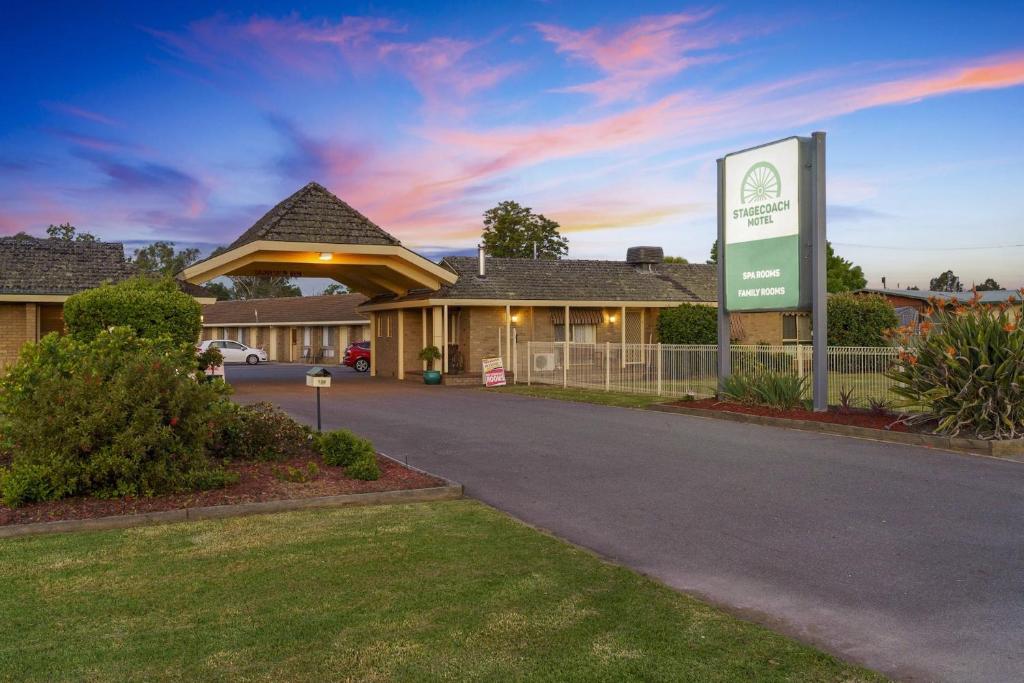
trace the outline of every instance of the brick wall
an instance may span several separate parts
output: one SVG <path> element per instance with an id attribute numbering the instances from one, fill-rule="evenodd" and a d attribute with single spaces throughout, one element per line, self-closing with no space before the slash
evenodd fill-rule
<path id="1" fill-rule="evenodd" d="M 743 332 L 737 343 L 744 344 L 756 344 L 760 342 L 766 342 L 770 344 L 782 344 L 782 314 L 775 312 L 760 312 L 758 313 L 732 313 L 738 320 Z"/>
<path id="2" fill-rule="evenodd" d="M 0 303 L 0 369 L 5 368 L 16 360 L 21 347 L 30 338 L 26 333 L 27 324 L 26 317 L 26 304 L 20 303 Z"/>

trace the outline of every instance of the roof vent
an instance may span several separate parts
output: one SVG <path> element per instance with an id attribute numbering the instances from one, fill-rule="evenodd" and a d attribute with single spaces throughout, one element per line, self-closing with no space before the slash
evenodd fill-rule
<path id="1" fill-rule="evenodd" d="M 638 270 L 649 271 L 653 270 L 654 265 L 662 263 L 664 255 L 662 247 L 650 246 L 637 246 L 628 248 L 626 258 L 627 263 L 634 265 Z"/>

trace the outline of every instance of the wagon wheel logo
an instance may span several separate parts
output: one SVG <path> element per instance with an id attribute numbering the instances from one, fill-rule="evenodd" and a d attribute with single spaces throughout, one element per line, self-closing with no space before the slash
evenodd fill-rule
<path id="1" fill-rule="evenodd" d="M 760 162 L 751 166 L 743 178 L 741 185 L 741 201 L 744 205 L 749 202 L 762 201 L 773 197 L 778 198 L 781 192 L 781 181 L 777 169 L 771 164 L 767 162 Z"/>

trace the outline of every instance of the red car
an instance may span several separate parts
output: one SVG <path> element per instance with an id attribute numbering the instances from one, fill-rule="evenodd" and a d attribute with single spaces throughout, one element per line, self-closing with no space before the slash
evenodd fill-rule
<path id="1" fill-rule="evenodd" d="M 357 372 L 367 372 L 370 368 L 370 341 L 361 341 L 354 343 L 347 347 L 343 355 L 342 364 L 346 366 L 354 368 Z"/>

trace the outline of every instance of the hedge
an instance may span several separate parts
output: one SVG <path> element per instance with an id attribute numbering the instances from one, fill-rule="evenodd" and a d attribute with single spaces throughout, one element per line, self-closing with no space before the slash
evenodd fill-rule
<path id="1" fill-rule="evenodd" d="M 717 311 L 715 307 L 690 304 L 683 304 L 675 308 L 663 309 L 659 314 L 657 328 L 660 341 L 667 344 L 717 344 Z"/>
<path id="2" fill-rule="evenodd" d="M 141 276 L 115 284 L 108 284 L 76 294 L 68 298 L 64 306 L 64 319 L 69 333 L 78 341 L 87 342 L 93 340 L 102 332 L 116 326 L 130 327 L 139 337 L 151 339 L 166 335 L 178 344 L 195 344 L 201 332 L 201 307 L 194 298 L 180 291 L 175 281 L 170 278 L 156 278 Z"/>
<path id="3" fill-rule="evenodd" d="M 896 328 L 899 322 L 895 311 L 885 298 L 879 295 L 855 295 L 848 293 L 829 295 L 827 307 L 828 344 L 832 346 L 856 346 L 875 347 L 890 345 L 884 332 Z"/>

